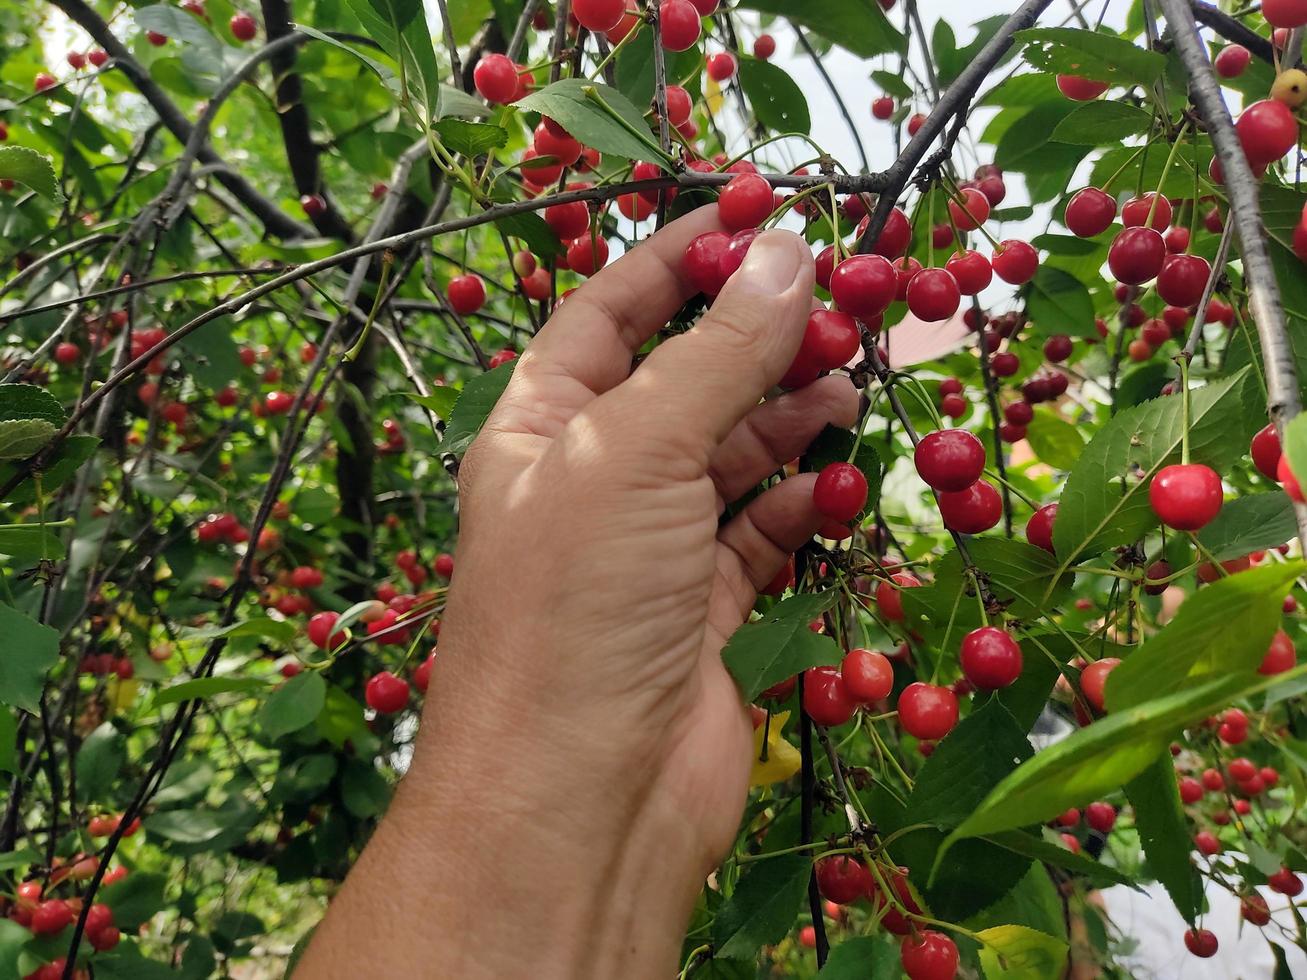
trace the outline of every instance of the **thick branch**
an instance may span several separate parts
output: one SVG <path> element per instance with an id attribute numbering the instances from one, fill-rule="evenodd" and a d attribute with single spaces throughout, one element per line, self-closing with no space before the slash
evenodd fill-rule
<path id="1" fill-rule="evenodd" d="M 1258 184 L 1246 158 L 1187 0 L 1161 0 L 1161 7 L 1170 26 L 1176 49 L 1189 75 L 1191 97 L 1205 123 L 1223 172 L 1225 187 L 1230 204 L 1227 220 L 1233 224 L 1238 237 L 1250 309 L 1256 326 L 1265 368 L 1269 416 L 1283 440 L 1285 424 L 1301 411 L 1297 373 L 1278 286 L 1268 250 L 1258 199 Z M 1300 539 L 1307 550 L 1307 506 L 1300 504 L 1295 507 Z"/>
<path id="2" fill-rule="evenodd" d="M 185 116 L 153 79 L 145 68 L 135 61 L 127 49 L 112 32 L 106 22 L 83 0 L 49 0 L 53 4 L 87 32 L 111 57 L 115 66 L 125 74 L 158 115 L 165 126 L 183 145 L 189 140 L 192 128 Z M 284 214 L 273 202 L 264 197 L 232 169 L 211 149 L 206 148 L 198 156 L 203 163 L 218 165 L 217 178 L 262 224 L 269 234 L 282 238 L 312 237 L 314 231 Z"/>
<path id="3" fill-rule="evenodd" d="M 1272 44 L 1266 39 L 1257 34 L 1237 19 L 1225 13 L 1215 6 L 1198 0 L 1189 0 L 1189 5 L 1195 20 L 1209 27 L 1225 39 L 1243 46 L 1255 56 L 1268 63 L 1274 63 L 1274 53 Z"/>

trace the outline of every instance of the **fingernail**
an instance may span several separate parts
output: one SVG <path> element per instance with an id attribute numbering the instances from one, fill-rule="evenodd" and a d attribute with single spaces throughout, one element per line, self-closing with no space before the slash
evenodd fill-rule
<path id="1" fill-rule="evenodd" d="M 753 242 L 741 267 L 733 278 L 741 290 L 760 295 L 780 295 L 794 284 L 804 266 L 804 258 L 810 254 L 802 239 L 792 233 L 778 230 L 761 233 Z"/>

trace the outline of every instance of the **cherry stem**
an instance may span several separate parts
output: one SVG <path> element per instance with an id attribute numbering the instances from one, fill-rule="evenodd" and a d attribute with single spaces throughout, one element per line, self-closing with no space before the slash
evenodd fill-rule
<path id="1" fill-rule="evenodd" d="M 1157 205 L 1162 196 L 1162 188 L 1183 142 L 1184 136 L 1190 124 L 1187 119 L 1178 132 L 1172 144 L 1160 176 L 1157 188 L 1152 199 L 1146 219 L 1144 223 L 1145 227 L 1151 227 Z"/>
<path id="2" fill-rule="evenodd" d="M 1190 448 L 1189 432 L 1190 426 L 1190 405 L 1188 375 L 1189 360 L 1183 357 L 1179 359 L 1180 365 L 1180 378 L 1182 403 L 1181 464 L 1185 465 L 1189 464 Z M 1195 315 L 1201 316 L 1201 312 Z"/>

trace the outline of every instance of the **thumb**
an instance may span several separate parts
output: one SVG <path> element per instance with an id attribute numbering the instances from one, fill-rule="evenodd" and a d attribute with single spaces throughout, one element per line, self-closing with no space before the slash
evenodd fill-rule
<path id="1" fill-rule="evenodd" d="M 602 412 L 613 411 L 615 418 L 626 420 L 628 433 L 674 446 L 706 469 L 712 452 L 743 417 L 782 376 L 798 350 L 812 304 L 815 265 L 809 248 L 800 235 L 773 229 L 760 234 L 707 313 L 692 330 L 660 345 L 626 382 L 600 400 Z"/>

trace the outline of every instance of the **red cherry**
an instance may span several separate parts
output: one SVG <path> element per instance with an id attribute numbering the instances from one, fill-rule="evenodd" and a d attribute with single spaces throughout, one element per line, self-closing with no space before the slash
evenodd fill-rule
<path id="1" fill-rule="evenodd" d="M 484 283 L 480 277 L 474 274 L 464 274 L 452 278 L 447 287 L 447 296 L 454 311 L 461 315 L 468 315 L 480 309 L 485 302 L 486 294 Z"/>
<path id="2" fill-rule="evenodd" d="M 834 667 L 817 667 L 804 672 L 803 708 L 816 724 L 829 727 L 845 724 L 852 716 L 857 705 L 846 688 L 840 672 Z"/>
<path id="3" fill-rule="evenodd" d="M 925 930 L 918 935 L 905 937 L 902 942 L 900 954 L 903 971 L 910 980 L 951 980 L 956 976 L 959 960 L 959 955 L 956 945 L 951 938 L 937 931 Z"/>
<path id="4" fill-rule="evenodd" d="M 1089 804 L 1085 810 L 1085 821 L 1093 830 L 1105 835 L 1111 832 L 1117 817 L 1116 809 L 1109 803 L 1098 801 Z"/>
<path id="5" fill-rule="evenodd" d="M 1212 832 L 1203 830 L 1194 835 L 1194 843 L 1197 850 L 1202 854 L 1206 856 L 1213 856 L 1221 853 L 1223 849 L 1219 840 Z"/>
<path id="6" fill-rule="evenodd" d="M 388 671 L 382 671 L 372 677 L 365 686 L 365 699 L 369 707 L 380 714 L 390 714 L 400 711 L 407 705 L 409 696 L 409 683 Z"/>
<path id="7" fill-rule="evenodd" d="M 1219 944 L 1217 936 L 1208 929 L 1192 928 L 1184 933 L 1184 942 L 1189 951 L 1194 955 L 1201 958 L 1210 958 L 1216 954 Z"/>
<path id="8" fill-rule="evenodd" d="M 993 270 L 988 259 L 979 252 L 972 250 L 962 250 L 951 255 L 945 264 L 945 268 L 954 278 L 961 294 L 971 296 L 978 294 L 991 283 Z"/>
<path id="9" fill-rule="evenodd" d="M 581 238 L 569 244 L 566 255 L 569 268 L 581 276 L 590 276 L 606 265 L 609 253 L 607 242 L 602 236 L 597 235 L 592 238 Z"/>
<path id="10" fill-rule="evenodd" d="M 69 65 L 76 70 L 83 68 L 86 63 L 86 55 L 80 52 L 74 51 L 68 51 L 66 54 L 66 59 Z"/>
<path id="11" fill-rule="evenodd" d="M 871 253 L 889 258 L 894 258 L 904 253 L 911 241 L 911 226 L 903 210 L 895 206 L 890 213 L 880 234 L 873 244 Z M 860 236 L 870 218 L 863 218 L 859 225 L 858 236 Z"/>
<path id="12" fill-rule="evenodd" d="M 1250 924 L 1259 927 L 1267 925 L 1270 920 L 1270 912 L 1266 901 L 1261 895 L 1254 892 L 1241 898 L 1240 911 L 1242 918 Z"/>
<path id="13" fill-rule="evenodd" d="M 1033 278 L 1038 266 L 1038 254 L 1032 246 L 1024 241 L 1011 239 L 1000 242 L 999 251 L 995 252 L 991 260 L 994 272 L 1002 279 L 1012 285 L 1021 285 Z"/>
<path id="14" fill-rule="evenodd" d="M 906 301 L 908 284 L 923 270 L 921 264 L 915 257 L 905 256 L 894 260 L 892 264 L 895 270 L 897 284 L 896 289 L 895 299 L 899 301 Z"/>
<path id="15" fill-rule="evenodd" d="M 1106 82 L 1101 82 L 1074 75 L 1060 74 L 1056 76 L 1056 86 L 1064 96 L 1075 101 L 1087 101 L 1095 99 L 1106 91 L 1111 86 Z"/>
<path id="16" fill-rule="evenodd" d="M 874 118 L 881 120 L 887 120 L 891 118 L 895 110 L 895 103 L 892 97 L 885 95 L 874 99 L 871 104 L 871 110 Z"/>
<path id="17" fill-rule="evenodd" d="M 257 22 L 249 13 L 235 13 L 229 21 L 229 28 L 234 38 L 241 42 L 247 42 L 253 39 L 257 33 Z"/>
<path id="18" fill-rule="evenodd" d="M 1270 479 L 1277 479 L 1277 471 L 1281 457 L 1281 445 L 1279 437 L 1273 424 L 1268 424 L 1253 437 L 1250 448 L 1250 453 L 1255 466 L 1263 475 Z"/>
<path id="19" fill-rule="evenodd" d="M 1089 664 L 1082 669 L 1079 680 L 1081 692 L 1089 703 L 1098 711 L 1105 711 L 1104 696 L 1104 690 L 1108 675 L 1120 664 L 1119 658 L 1107 657 Z"/>
<path id="20" fill-rule="evenodd" d="M 967 231 L 976 229 L 988 219 L 990 212 L 990 204 L 988 198 L 978 188 L 968 187 L 961 190 L 962 202 L 950 198 L 948 208 L 954 224 L 960 230 Z"/>
<path id="21" fill-rule="evenodd" d="M 837 310 L 816 309 L 810 314 L 802 343 L 795 361 L 815 366 L 821 370 L 833 370 L 846 364 L 860 349 L 860 336 L 856 320 L 848 314 Z"/>
<path id="22" fill-rule="evenodd" d="M 1097 236 L 1110 226 L 1116 215 L 1116 200 L 1097 187 L 1090 186 L 1082 189 L 1072 196 L 1067 204 L 1064 215 L 1064 223 L 1071 232 L 1077 236 L 1084 238 Z"/>
<path id="23" fill-rule="evenodd" d="M 705 70 L 710 77 L 719 83 L 727 81 L 735 75 L 737 66 L 734 56 L 727 52 L 720 52 L 708 56 L 705 63 Z"/>
<path id="24" fill-rule="evenodd" d="M 908 119 L 907 126 L 909 137 L 914 137 L 926 122 L 926 116 L 920 113 L 915 113 Z"/>
<path id="25" fill-rule="evenodd" d="M 978 534 L 995 526 L 1002 516 L 1002 502 L 997 490 L 989 483 L 983 479 L 958 492 L 942 492 L 938 494 L 938 504 L 942 519 L 946 527 L 959 533 Z"/>
<path id="26" fill-rule="evenodd" d="M 1020 426 L 1028 425 L 1033 418 L 1033 408 L 1029 402 L 1023 401 L 1009 403 L 1003 409 L 1003 414 L 1006 421 L 1012 424 Z"/>
<path id="27" fill-rule="evenodd" d="M 1163 524 L 1176 530 L 1195 531 L 1207 525 L 1219 512 L 1223 503 L 1223 492 L 1220 478 L 1211 468 L 1201 464 L 1173 464 L 1162 469 L 1153 478 L 1149 487 L 1149 500 L 1153 510 Z"/>
<path id="28" fill-rule="evenodd" d="M 775 52 L 776 48 L 776 42 L 773 36 L 766 33 L 762 33 L 754 40 L 753 47 L 753 51 L 754 57 L 764 61 L 769 59 Z"/>
<path id="29" fill-rule="evenodd" d="M 290 411 L 294 401 L 294 396 L 288 391 L 273 391 L 266 394 L 264 398 L 264 407 L 268 414 L 275 415 L 285 414 Z"/>
<path id="30" fill-rule="evenodd" d="M 81 352 L 75 343 L 68 342 L 62 342 L 55 347 L 54 354 L 54 358 L 58 364 L 67 366 L 77 363 L 81 357 Z"/>
<path id="31" fill-rule="evenodd" d="M 307 194 L 300 197 L 300 202 L 301 208 L 305 215 L 311 218 L 321 217 L 326 211 L 326 204 L 325 200 L 321 195 L 313 194 Z"/>
<path id="32" fill-rule="evenodd" d="M 118 944 L 121 938 L 121 933 L 118 928 L 110 926 L 99 930 L 86 930 L 87 937 L 93 949 L 99 952 L 103 952 L 113 948 Z M 62 977 L 62 969 L 58 975 Z"/>
<path id="33" fill-rule="evenodd" d="M 146 37 L 148 42 L 153 46 L 159 47 L 167 43 L 168 36 L 152 31 L 146 31 Z"/>
<path id="34" fill-rule="evenodd" d="M 581 153 L 581 144 L 550 119 L 545 118 L 537 126 L 533 134 L 533 146 L 540 157 L 550 157 L 565 167 L 573 165 L 579 158 Z"/>
<path id="35" fill-rule="evenodd" d="M 309 619 L 306 629 L 309 640 L 320 649 L 333 649 L 344 643 L 347 638 L 344 631 L 334 631 L 335 626 L 339 619 L 339 615 L 335 612 L 325 611 L 316 614 Z"/>
<path id="36" fill-rule="evenodd" d="M 1261 11 L 1262 15 L 1272 27 L 1291 29 L 1307 24 L 1307 0 L 1263 0 Z"/>
<path id="37" fill-rule="evenodd" d="M 867 500 L 868 485 L 865 477 L 857 467 L 849 463 L 835 462 L 827 465 L 821 470 L 813 487 L 813 504 L 818 512 L 835 521 L 843 523 L 853 520 L 861 511 Z"/>
<path id="38" fill-rule="evenodd" d="M 1273 637 L 1263 660 L 1258 669 L 1259 674 L 1268 676 L 1284 672 L 1292 668 L 1297 664 L 1295 647 L 1293 641 L 1283 629 L 1278 629 Z"/>
<path id="39" fill-rule="evenodd" d="M 1228 79 L 1240 76 L 1246 69 L 1251 59 L 1251 52 L 1245 47 L 1238 44 L 1231 44 L 1224 47 L 1216 56 L 1213 62 L 1215 69 L 1220 76 Z"/>
<path id="40" fill-rule="evenodd" d="M 969 405 L 963 396 L 956 394 L 950 394 L 942 397 L 940 401 L 940 410 L 942 414 L 951 419 L 960 419 L 966 412 Z"/>
<path id="41" fill-rule="evenodd" d="M 843 659 L 841 666 L 841 674 L 847 696 L 860 703 L 870 703 L 888 697 L 892 690 L 894 677 L 892 666 L 887 658 L 879 652 L 859 648 L 849 651 Z"/>
<path id="42" fill-rule="evenodd" d="M 894 299 L 897 291 L 897 276 L 891 263 L 884 256 L 868 254 L 857 254 L 844 259 L 833 270 L 830 289 L 833 298 L 841 309 L 861 319 L 872 319 L 883 313 Z"/>
<path id="43" fill-rule="evenodd" d="M 30 928 L 35 935 L 49 935 L 59 932 L 72 923 L 74 917 L 71 909 L 64 901 L 57 899 L 50 899 L 39 903 L 32 912 Z"/>
<path id="44" fill-rule="evenodd" d="M 957 724 L 959 713 L 957 697 L 949 688 L 915 681 L 906 687 L 900 695 L 898 701 L 899 720 L 905 730 L 919 740 L 934 741 L 943 738 Z"/>
<path id="45" fill-rule="evenodd" d="M 1055 502 L 1039 508 L 1030 518 L 1025 528 L 1027 539 L 1029 543 L 1050 553 L 1054 553 L 1054 549 L 1052 537 L 1054 523 L 1059 505 Z"/>
<path id="46" fill-rule="evenodd" d="M 1294 872 L 1286 867 L 1282 868 L 1268 876 L 1268 883 L 1273 891 L 1291 897 L 1295 897 L 1303 892 L 1304 884 L 1301 878 Z"/>
<path id="47" fill-rule="evenodd" d="M 819 891 L 824 898 L 839 905 L 847 905 L 866 895 L 870 890 L 874 880 L 868 868 L 859 860 L 847 855 L 834 855 L 816 860 L 814 867 L 814 873 Z"/>
<path id="48" fill-rule="evenodd" d="M 879 610 L 886 619 L 897 622 L 902 621 L 904 617 L 902 607 L 900 589 L 917 587 L 921 585 L 920 581 L 908 573 L 894 573 L 889 581 L 879 581 L 876 590 L 876 599 Z"/>
<path id="49" fill-rule="evenodd" d="M 1140 227 L 1130 227 L 1120 232 L 1109 247 L 1108 258 L 1109 269 L 1119 282 L 1131 285 L 1138 285 L 1156 277 L 1166 256 L 1165 243 L 1160 233 L 1150 228 Z"/>
<path id="50" fill-rule="evenodd" d="M 719 219 L 724 226 L 734 231 L 759 226 L 773 211 L 773 194 L 770 184 L 761 176 L 746 173 L 735 176 L 723 189 L 718 200 Z"/>
<path id="51" fill-rule="evenodd" d="M 984 446 L 976 436 L 963 429 L 945 429 L 931 432 L 921 439 L 914 451 L 914 462 L 919 476 L 928 486 L 940 491 L 961 491 L 975 483 L 982 475 L 986 457 Z"/>
<path id="52" fill-rule="evenodd" d="M 1167 255 L 1157 276 L 1156 288 L 1159 296 L 1167 303 L 1176 307 L 1187 307 L 1195 305 L 1200 299 L 1211 272 L 1211 266 L 1205 258 L 1191 254 Z"/>
<path id="53" fill-rule="evenodd" d="M 1298 127 L 1292 109 L 1276 99 L 1263 99 L 1245 108 L 1236 123 L 1236 129 L 1242 146 L 1250 164 L 1255 170 L 1281 159 L 1298 142 Z"/>
<path id="54" fill-rule="evenodd" d="M 473 80 L 477 92 L 491 104 L 508 104 L 516 99 L 519 88 L 519 79 L 517 67 L 514 62 L 503 54 L 489 54 L 483 56 L 477 63 L 473 71 Z"/>
<path id="55" fill-rule="evenodd" d="M 1124 204 L 1121 210 L 1122 223 L 1127 227 L 1147 226 L 1160 232 L 1166 229 L 1171 223 L 1173 211 L 1169 199 L 1151 192 L 1139 197 L 1134 198 Z"/>
<path id="56" fill-rule="evenodd" d="M 688 0 L 662 0 L 659 6 L 659 19 L 661 30 L 661 39 L 663 47 L 672 51 L 683 51 L 693 46 L 699 38 L 702 26 L 699 12 L 695 8 Z"/>
<path id="57" fill-rule="evenodd" d="M 605 32 L 617 26 L 625 12 L 625 0 L 572 0 L 571 13 L 581 25 L 591 32 Z"/>
<path id="58" fill-rule="evenodd" d="M 1043 350 L 1045 358 L 1050 362 L 1057 363 L 1065 360 L 1071 355 L 1073 347 L 1070 337 L 1063 334 L 1055 334 L 1046 340 Z"/>
<path id="59" fill-rule="evenodd" d="M 1011 352 L 996 352 L 990 356 L 990 371 L 996 377 L 1008 377 L 1014 374 L 1019 370 L 1020 362 L 1016 355 Z"/>
<path id="60" fill-rule="evenodd" d="M 1201 783 L 1191 777 L 1180 778 L 1178 785 L 1179 794 L 1183 803 L 1190 805 L 1199 801 L 1204 794 L 1204 789 Z"/>
<path id="61" fill-rule="evenodd" d="M 731 237 L 727 232 L 715 231 L 696 236 L 687 247 L 682 262 L 682 270 L 686 278 L 697 290 L 710 296 L 715 296 L 721 289 L 725 282 L 725 276 L 720 275 L 720 261 L 731 242 Z"/>
<path id="62" fill-rule="evenodd" d="M 692 109 L 692 101 L 688 91 L 678 85 L 668 85 L 666 95 L 668 121 L 675 126 L 682 126 L 690 120 Z"/>
<path id="63" fill-rule="evenodd" d="M 921 320 L 930 322 L 948 319 L 956 312 L 960 302 L 960 290 L 957 282 L 948 270 L 940 268 L 923 269 L 911 278 L 907 285 L 906 298 L 910 312 Z"/>
<path id="64" fill-rule="evenodd" d="M 101 49 L 93 49 L 87 54 L 87 59 L 93 66 L 98 68 L 103 66 L 108 60 L 108 53 Z"/>
<path id="65" fill-rule="evenodd" d="M 1277 465 L 1276 476 L 1291 499 L 1300 503 L 1304 502 L 1304 498 L 1299 481 L 1290 468 L 1287 456 L 1282 455 Z"/>
<path id="66" fill-rule="evenodd" d="M 963 638 L 960 654 L 960 663 L 964 675 L 979 690 L 996 690 L 1009 686 L 1019 677 L 1022 669 L 1022 654 L 1019 646 L 1009 633 L 999 628 L 986 626 L 972 631 Z"/>

